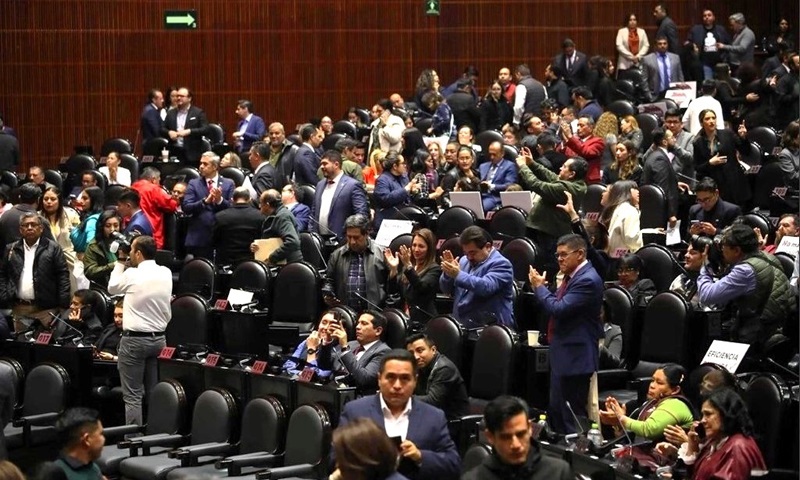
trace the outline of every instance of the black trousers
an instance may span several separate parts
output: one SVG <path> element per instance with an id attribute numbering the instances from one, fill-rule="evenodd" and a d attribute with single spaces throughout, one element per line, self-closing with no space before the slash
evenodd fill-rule
<path id="1" fill-rule="evenodd" d="M 548 415 L 551 426 L 556 432 L 566 434 L 580 431 L 579 426 L 575 424 L 574 418 L 566 404 L 568 401 L 574 412 L 579 418 L 589 416 L 586 407 L 588 396 L 591 374 L 583 374 L 568 376 L 559 376 L 551 375 L 550 394 L 550 404 L 548 410 Z"/>

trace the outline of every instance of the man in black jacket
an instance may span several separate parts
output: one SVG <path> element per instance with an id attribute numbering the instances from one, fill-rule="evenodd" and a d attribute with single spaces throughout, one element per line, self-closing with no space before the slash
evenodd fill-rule
<path id="1" fill-rule="evenodd" d="M 274 181 L 274 186 L 279 192 L 287 183 L 291 182 L 294 172 L 295 155 L 299 147 L 286 139 L 284 127 L 281 123 L 275 122 L 268 126 L 269 154 L 269 162 L 274 168 L 276 173 Z"/>
<path id="2" fill-rule="evenodd" d="M 168 111 L 161 132 L 164 137 L 170 139 L 170 149 L 174 151 L 179 158 L 183 158 L 190 166 L 197 166 L 201 156 L 204 152 L 203 139 L 207 132 L 209 123 L 203 110 L 192 104 L 192 94 L 188 88 L 183 87 L 178 90 L 178 102 L 175 109 Z"/>
<path id="3" fill-rule="evenodd" d="M 677 221 L 678 202 L 679 198 L 677 176 L 671 165 L 668 154 L 675 144 L 675 138 L 670 130 L 666 130 L 662 128 L 655 128 L 653 132 L 653 149 L 645 160 L 642 177 L 641 185 L 653 184 L 659 186 L 664 192 L 666 199 L 668 215 L 668 223 L 670 228 L 674 227 Z"/>
<path id="4" fill-rule="evenodd" d="M 531 479 L 568 480 L 575 478 L 569 464 L 564 460 L 542 455 L 540 444 L 532 437 L 532 423 L 528 417 L 528 406 L 522 399 L 510 396 L 500 396 L 489 403 L 484 412 L 485 433 L 489 443 L 493 448 L 493 454 L 484 460 L 482 464 L 462 475 L 461 480 L 477 480 L 510 479 L 527 480 Z"/>
<path id="5" fill-rule="evenodd" d="M 279 238 L 284 242 L 269 255 L 268 260 L 269 264 L 276 264 L 282 262 L 290 263 L 299 262 L 303 260 L 295 219 L 291 212 L 281 203 L 281 195 L 277 190 L 271 189 L 261 194 L 259 201 L 261 213 L 268 218 L 264 221 L 260 238 L 266 239 L 271 238 Z M 253 252 L 258 251 L 258 245 L 253 244 L 251 248 Z"/>
<path id="6" fill-rule="evenodd" d="M 469 402 L 465 385 L 462 376 L 451 360 L 438 351 L 433 341 L 426 334 L 419 333 L 406 338 L 406 349 L 414 355 L 418 368 L 418 374 L 417 385 L 414 393 L 419 400 L 441 409 L 449 420 L 455 419 L 468 414 Z"/>
<path id="7" fill-rule="evenodd" d="M 19 189 L 19 202 L 0 216 L 0 251 L 5 250 L 6 246 L 21 238 L 19 223 L 21 217 L 26 213 L 33 213 L 37 212 L 39 199 L 42 194 L 42 189 L 35 183 L 30 182 L 22 185 Z M 46 239 L 54 240 L 50 229 L 46 219 L 39 217 L 43 228 L 42 234 Z"/>
<path id="8" fill-rule="evenodd" d="M 31 317 L 48 327 L 52 319 L 50 314 L 70 306 L 70 285 L 69 272 L 62 249 L 55 241 L 43 237 L 42 233 L 44 228 L 38 214 L 34 212 L 25 212 L 20 218 L 19 227 L 22 238 L 7 246 L 0 262 L 0 303 L 11 307 L 14 318 Z M 29 326 L 15 320 L 15 331 L 22 331 Z"/>
<path id="9" fill-rule="evenodd" d="M 260 211 L 252 206 L 250 192 L 246 187 L 239 187 L 234 190 L 232 197 L 233 203 L 230 208 L 216 212 L 212 243 L 216 251 L 216 264 L 221 265 L 231 265 L 235 266 L 242 262 L 253 258 L 250 247 L 255 239 L 260 238 L 262 225 L 264 221 L 264 217 Z"/>

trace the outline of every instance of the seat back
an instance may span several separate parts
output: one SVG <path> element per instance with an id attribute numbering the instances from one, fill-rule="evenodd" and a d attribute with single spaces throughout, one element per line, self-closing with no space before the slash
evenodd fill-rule
<path id="1" fill-rule="evenodd" d="M 234 288 L 249 291 L 254 293 L 254 299 L 259 300 L 259 307 L 268 306 L 271 300 L 272 273 L 266 264 L 257 260 L 246 260 L 235 267 L 229 283 L 229 288 Z"/>
<path id="2" fill-rule="evenodd" d="M 427 131 L 432 125 L 432 118 L 428 117 L 424 117 L 426 118 L 421 118 L 417 119 L 414 123 L 414 127 L 416 128 L 420 131 Z"/>
<path id="3" fill-rule="evenodd" d="M 519 155 L 519 149 L 515 146 L 504 144 L 503 149 L 504 153 L 503 158 L 510 161 L 514 162 Z"/>
<path id="4" fill-rule="evenodd" d="M 779 162 L 770 162 L 763 165 L 757 174 L 753 192 L 753 200 L 754 206 L 764 209 L 769 209 L 771 204 L 771 198 L 773 197 L 775 188 L 786 186 L 781 168 Z"/>
<path id="5" fill-rule="evenodd" d="M 750 382 L 744 392 L 743 398 L 747 405 L 749 414 L 753 422 L 755 437 L 768 467 L 773 467 L 777 459 L 777 455 L 780 449 L 779 442 L 784 423 L 789 419 L 787 414 L 791 400 L 791 391 L 785 381 L 776 375 L 763 373 L 754 377 Z"/>
<path id="6" fill-rule="evenodd" d="M 441 261 L 441 256 L 444 251 L 448 250 L 452 253 L 454 257 L 459 257 L 463 254 L 463 250 L 461 246 L 459 236 L 455 236 L 443 241 L 440 239 L 441 244 L 437 250 L 437 261 Z"/>
<path id="7" fill-rule="evenodd" d="M 654 114 L 648 113 L 640 113 L 635 116 L 643 136 L 642 145 L 641 143 L 640 151 L 645 152 L 651 147 L 653 138 L 652 131 L 659 127 L 659 119 Z"/>
<path id="8" fill-rule="evenodd" d="M 480 146 L 482 152 L 487 152 L 490 144 L 494 142 L 499 142 L 502 144 L 504 143 L 502 134 L 495 130 L 487 130 L 479 133 L 475 138 L 474 143 Z"/>
<path id="9" fill-rule="evenodd" d="M 204 299 L 198 295 L 193 293 L 177 295 L 171 302 L 171 309 L 172 317 L 166 328 L 166 343 L 170 346 L 187 345 L 185 344 L 204 345 L 209 344 L 208 331 L 208 306 Z"/>
<path id="10" fill-rule="evenodd" d="M 658 185 L 649 184 L 640 186 L 640 228 L 665 228 L 668 219 L 666 197 L 664 192 Z"/>
<path id="11" fill-rule="evenodd" d="M 457 368 L 461 371 L 464 337 L 464 332 L 460 323 L 453 317 L 449 315 L 440 315 L 432 318 L 427 322 L 424 328 L 424 332 L 434 343 L 439 351 L 452 361 Z"/>
<path id="12" fill-rule="evenodd" d="M 514 273 L 514 279 L 518 282 L 527 282 L 530 266 L 536 265 L 537 255 L 537 247 L 531 239 L 522 237 L 524 238 L 516 238 L 506 243 L 501 252 L 503 256 L 511 262 Z"/>
<path id="13" fill-rule="evenodd" d="M 739 147 L 740 160 L 749 165 L 761 165 L 764 157 L 764 151 L 758 143 L 750 142 Z"/>
<path id="14" fill-rule="evenodd" d="M 167 139 L 160 137 L 156 137 L 148 140 L 143 143 L 142 148 L 142 156 L 151 156 L 155 159 L 160 159 L 162 150 L 168 149 L 169 143 Z"/>
<path id="15" fill-rule="evenodd" d="M 285 466 L 304 464 L 319 465 L 327 456 L 331 438 L 331 422 L 327 411 L 317 403 L 299 406 L 290 416 L 286 437 L 286 445 L 284 461 Z"/>
<path id="16" fill-rule="evenodd" d="M 223 143 L 225 138 L 224 130 L 220 124 L 213 123 L 209 123 L 206 129 L 206 136 L 212 145 Z"/>
<path id="17" fill-rule="evenodd" d="M 754 142 L 758 144 L 766 155 L 772 155 L 773 150 L 778 146 L 780 142 L 779 137 L 774 128 L 767 126 L 759 126 L 747 129 L 747 138 L 750 142 Z"/>
<path id="18" fill-rule="evenodd" d="M 780 261 L 783 271 L 787 277 L 787 278 L 791 278 L 794 271 L 794 265 L 795 261 L 789 253 L 785 252 L 780 252 L 775 254 L 775 257 Z"/>
<path id="19" fill-rule="evenodd" d="M 403 312 L 394 308 L 388 308 L 383 311 L 386 321 L 386 327 L 382 336 L 383 341 L 392 349 L 405 349 L 405 340 L 407 336 L 407 332 L 408 316 Z"/>
<path id="20" fill-rule="evenodd" d="M 355 329 L 358 317 L 357 312 L 349 306 L 342 304 L 329 308 L 320 318 L 328 312 L 332 312 L 338 315 L 342 326 L 347 334 L 347 337 L 354 339 L 356 334 Z"/>
<path id="21" fill-rule="evenodd" d="M 602 197 L 607 188 L 605 184 L 592 184 L 587 187 L 587 191 L 582 203 L 582 207 L 585 214 L 596 214 L 599 218 L 599 215 L 603 209 L 601 202 Z"/>
<path id="22" fill-rule="evenodd" d="M 196 168 L 192 167 L 182 167 L 175 171 L 171 176 L 175 177 L 188 183 L 191 180 L 200 178 L 201 176 L 199 172 Z"/>
<path id="23" fill-rule="evenodd" d="M 113 320 L 113 316 L 114 304 L 108 294 L 103 291 L 93 289 L 88 292 L 88 299 L 94 313 L 104 326 L 110 324 Z"/>
<path id="24" fill-rule="evenodd" d="M 120 154 L 131 154 L 133 150 L 131 143 L 129 140 L 121 138 L 112 138 L 105 140 L 101 147 L 100 156 L 103 157 L 107 156 L 110 152 L 116 152 Z"/>
<path id="25" fill-rule="evenodd" d="M 188 404 L 187 395 L 181 383 L 172 379 L 159 381 L 150 392 L 146 419 L 145 434 L 149 435 L 162 433 L 169 434 L 176 434 L 184 429 L 188 416 Z"/>
<path id="26" fill-rule="evenodd" d="M 623 79 L 618 79 L 615 85 L 616 87 L 616 98 L 622 100 L 626 100 L 633 103 L 636 99 L 636 88 L 634 84 L 631 80 Z"/>
<path id="27" fill-rule="evenodd" d="M 36 366 L 29 371 L 25 380 L 23 414 L 25 416 L 37 415 L 46 413 L 61 412 L 65 409 L 69 402 L 70 377 L 66 369 L 58 364 L 46 362 Z"/>
<path id="28" fill-rule="evenodd" d="M 231 442 L 236 435 L 238 424 L 238 409 L 235 398 L 229 391 L 219 388 L 213 388 L 203 392 L 196 400 L 192 417 L 191 442 L 194 446 L 205 443 L 222 443 Z"/>
<path id="29" fill-rule="evenodd" d="M 214 295 L 216 270 L 210 259 L 196 257 L 184 264 L 180 272 L 178 285 L 176 287 L 177 293 L 194 293 L 200 295 L 206 302 L 210 302 Z"/>
<path id="30" fill-rule="evenodd" d="M 526 226 L 527 213 L 521 209 L 513 206 L 505 206 L 496 211 L 492 216 L 489 228 L 492 234 L 498 236 L 501 240 L 505 241 L 526 236 L 527 231 Z"/>
<path id="31" fill-rule="evenodd" d="M 491 447 L 482 443 L 475 443 L 468 448 L 464 454 L 462 461 L 462 467 L 461 472 L 464 474 L 479 466 L 492 455 Z"/>
<path id="32" fill-rule="evenodd" d="M 137 159 L 130 153 L 121 153 L 120 156 L 120 166 L 130 171 L 131 179 L 132 183 L 138 180 L 139 176 L 139 163 Z"/>
<path id="33" fill-rule="evenodd" d="M 19 180 L 15 173 L 9 170 L 0 171 L 0 184 L 8 187 L 8 189 L 14 189 L 19 185 Z"/>
<path id="34" fill-rule="evenodd" d="M 308 185 L 302 184 L 296 186 L 296 193 L 298 202 L 302 203 L 309 207 L 309 208 L 313 208 L 315 197 L 315 185 Z"/>
<path id="35" fill-rule="evenodd" d="M 12 358 L 0 357 L 0 378 L 6 378 L 6 384 L 12 389 L 8 392 L 8 397 L 12 406 L 16 409 L 22 405 L 24 381 L 25 381 L 25 374 L 24 369 L 18 361 Z M 4 428 L 6 425 L 0 424 L 0 428 Z"/>
<path id="36" fill-rule="evenodd" d="M 398 252 L 401 245 L 411 248 L 412 243 L 413 239 L 413 234 L 409 233 L 399 235 L 392 240 L 389 245 L 389 248 L 396 256 Z"/>
<path id="37" fill-rule="evenodd" d="M 634 370 L 637 377 L 650 376 L 657 367 L 665 363 L 676 363 L 686 366 L 690 366 L 688 345 L 689 319 L 690 307 L 682 296 L 674 292 L 666 291 L 655 295 L 646 308 L 642 325 L 642 331 L 640 343 L 640 357 L 639 362 Z"/>
<path id="38" fill-rule="evenodd" d="M 325 151 L 335 148 L 335 145 L 338 140 L 345 138 L 345 135 L 338 133 L 332 133 L 325 138 L 322 143 L 322 146 Z"/>
<path id="39" fill-rule="evenodd" d="M 693 405 L 701 406 L 703 401 L 700 394 L 702 382 L 705 375 L 714 370 L 721 371 L 725 369 L 718 364 L 710 363 L 703 363 L 694 368 L 688 375 L 685 382 L 683 383 L 682 392 L 685 397 L 690 400 Z"/>
<path id="40" fill-rule="evenodd" d="M 309 264 L 304 262 L 298 262 L 289 264 L 281 268 L 275 279 L 275 286 L 273 290 L 273 299 L 271 311 L 272 320 L 276 321 L 306 324 L 316 322 L 319 317 L 320 309 L 320 278 L 317 270 Z"/>
<path id="41" fill-rule="evenodd" d="M 750 212 L 743 215 L 742 218 L 743 223 L 744 223 L 752 228 L 757 228 L 761 231 L 762 236 L 770 241 L 774 239 L 775 228 L 769 218 L 760 212 Z"/>
<path id="42" fill-rule="evenodd" d="M 640 273 L 641 278 L 647 278 L 653 281 L 658 292 L 668 291 L 671 283 L 683 270 L 669 249 L 663 246 L 655 244 L 648 244 L 636 251 L 635 255 L 641 259 L 644 265 L 643 269 Z"/>
<path id="43" fill-rule="evenodd" d="M 236 167 L 224 167 L 219 172 L 220 176 L 227 178 L 233 181 L 236 187 L 240 187 L 244 184 L 245 176 L 244 172 L 240 169 Z"/>
<path id="44" fill-rule="evenodd" d="M 118 203 L 120 196 L 129 188 L 123 185 L 116 184 L 110 185 L 106 188 L 104 196 L 104 206 L 106 209 L 111 208 L 115 208 Z"/>
<path id="45" fill-rule="evenodd" d="M 627 359 L 629 350 L 635 340 L 632 338 L 633 330 L 633 301 L 629 292 L 621 287 L 616 286 L 608 288 L 604 291 L 603 298 L 609 308 L 605 313 L 611 322 L 619 326 L 622 332 L 623 344 L 623 349 L 622 356 Z"/>
<path id="46" fill-rule="evenodd" d="M 243 454 L 259 452 L 264 452 L 274 454 L 282 450 L 284 445 L 284 436 L 287 420 L 287 414 L 283 405 L 276 397 L 270 396 L 251 399 L 245 407 L 242 418 L 239 453 Z"/>
<path id="47" fill-rule="evenodd" d="M 415 223 L 417 228 L 428 228 L 430 217 L 419 205 L 406 205 L 394 212 L 393 218 L 397 220 L 409 220 Z"/>
<path id="48" fill-rule="evenodd" d="M 300 242 L 300 246 L 303 259 L 316 269 L 321 271 L 326 269 L 326 260 L 323 255 L 322 247 L 323 243 L 319 234 L 310 232 L 302 232 L 299 234 Z"/>
<path id="49" fill-rule="evenodd" d="M 466 228 L 475 224 L 476 220 L 475 214 L 467 208 L 460 206 L 452 206 L 444 211 L 438 218 L 437 229 L 436 234 L 439 239 L 447 239 L 460 234 Z"/>
<path id="50" fill-rule="evenodd" d="M 336 133 L 344 135 L 352 139 L 357 139 L 357 129 L 356 125 L 351 122 L 347 120 L 339 120 L 333 124 L 333 133 Z"/>
<path id="51" fill-rule="evenodd" d="M 470 397 L 486 400 L 491 400 L 500 395 L 510 393 L 513 375 L 513 354 L 515 343 L 514 337 L 510 329 L 500 325 L 490 325 L 483 330 L 475 345 L 471 375 L 470 390 Z"/>
<path id="52" fill-rule="evenodd" d="M 59 188 L 63 194 L 64 178 L 59 171 L 51 169 L 44 170 L 45 181 Z"/>
<path id="53" fill-rule="evenodd" d="M 616 115 L 619 118 L 630 115 L 635 115 L 636 111 L 633 104 L 629 100 L 621 99 L 612 102 L 606 107 L 606 111 L 609 111 Z"/>

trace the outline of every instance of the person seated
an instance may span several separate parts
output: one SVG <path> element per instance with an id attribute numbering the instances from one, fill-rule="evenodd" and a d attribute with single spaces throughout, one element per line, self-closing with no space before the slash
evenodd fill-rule
<path id="1" fill-rule="evenodd" d="M 117 253 L 119 246 L 119 241 L 115 239 L 113 235 L 121 230 L 121 219 L 114 210 L 104 210 L 97 221 L 98 228 L 95 233 L 94 239 L 90 242 L 84 254 L 84 273 L 87 279 L 105 289 L 108 285 L 111 273 L 117 261 Z"/>
<path id="2" fill-rule="evenodd" d="M 221 159 L 219 168 L 221 169 L 231 167 L 237 168 L 241 169 L 243 165 L 241 158 L 237 153 L 232 151 L 225 154 Z"/>
<path id="3" fill-rule="evenodd" d="M 702 404 L 702 419 L 696 424 L 702 426 L 705 434 L 703 438 L 696 430 L 696 425 L 692 426 L 686 442 L 679 449 L 667 442 L 661 442 L 656 447 L 656 451 L 662 455 L 680 458 L 688 467 L 689 479 L 694 480 L 709 480 L 717 478 L 740 479 L 751 478 L 752 470 L 767 470 L 766 464 L 754 437 L 752 422 L 745 403 L 739 395 L 730 389 L 722 388 L 712 393 Z"/>
<path id="4" fill-rule="evenodd" d="M 684 272 L 677 276 L 670 285 L 669 290 L 677 293 L 683 296 L 690 304 L 695 309 L 706 309 L 701 303 L 697 293 L 697 280 L 704 261 L 704 253 L 709 246 L 709 254 L 717 250 L 713 246 L 713 239 L 709 237 L 698 235 L 692 235 L 684 257 Z M 714 262 L 718 262 L 718 259 L 714 258 Z"/>
<path id="5" fill-rule="evenodd" d="M 384 255 L 389 271 L 387 286 L 388 294 L 399 292 L 407 308 L 412 323 L 423 324 L 438 313 L 435 301 L 439 287 L 438 282 L 441 273 L 441 268 L 436 262 L 436 237 L 430 229 L 420 229 L 413 234 L 411 248 L 401 245 L 396 256 L 389 248 L 384 250 Z"/>
<path id="6" fill-rule="evenodd" d="M 98 171 L 108 179 L 108 185 L 122 185 L 126 187 L 131 187 L 131 172 L 127 168 L 120 166 L 120 154 L 115 151 L 108 153 L 105 166 L 99 167 Z"/>
<path id="7" fill-rule="evenodd" d="M 441 409 L 449 420 L 457 419 L 469 413 L 469 399 L 464 381 L 458 369 L 451 360 L 439 351 L 431 338 L 424 334 L 418 333 L 406 338 L 406 349 L 414 355 L 418 369 L 417 385 L 414 393 L 417 399 Z"/>
<path id="8" fill-rule="evenodd" d="M 618 261 L 617 272 L 619 285 L 629 292 L 633 300 L 634 306 L 643 307 L 647 305 L 652 297 L 657 293 L 655 285 L 650 279 L 640 278 L 640 273 L 644 266 L 642 259 L 634 254 L 627 254 Z"/>
<path id="9" fill-rule="evenodd" d="M 604 335 L 602 344 L 600 346 L 600 369 L 611 369 L 620 368 L 622 364 L 623 337 L 621 327 L 613 323 L 610 307 L 606 300 L 603 300 L 603 307 L 601 311 L 601 316 L 603 323 L 603 329 Z"/>
<path id="10" fill-rule="evenodd" d="M 309 219 L 311 215 L 311 211 L 309 207 L 303 203 L 299 203 L 298 193 L 294 183 L 289 183 L 282 188 L 281 195 L 281 200 L 283 205 L 291 212 L 295 219 L 298 233 L 307 232 L 309 231 Z"/>
<path id="11" fill-rule="evenodd" d="M 689 210 L 689 217 L 690 224 L 689 233 L 693 235 L 705 235 L 712 237 L 725 228 L 731 225 L 737 217 L 741 216 L 742 212 L 739 206 L 722 200 L 719 195 L 719 190 L 715 181 L 709 177 L 703 177 L 695 188 L 697 204 L 692 206 Z"/>
<path id="12" fill-rule="evenodd" d="M 482 193 L 483 211 L 488 212 L 500 207 L 501 205 L 500 193 L 506 190 L 509 184 L 516 183 L 518 179 L 517 169 L 514 163 L 504 158 L 504 154 L 503 145 L 499 142 L 492 142 L 488 147 L 488 157 L 489 161 L 484 163 L 479 166 L 480 178 L 480 189 Z"/>
<path id="13" fill-rule="evenodd" d="M 686 375 L 685 369 L 680 365 L 668 363 L 660 367 L 653 373 L 647 395 L 647 402 L 637 409 L 628 417 L 626 405 L 620 405 L 616 398 L 608 397 L 605 401 L 605 410 L 600 410 L 600 417 L 601 423 L 612 427 L 618 437 L 623 435 L 622 428 L 648 440 L 660 440 L 664 438 L 664 430 L 669 425 L 677 425 L 687 428 L 691 426 L 694 418 L 690 401 L 682 396 L 682 385 Z"/>
<path id="14" fill-rule="evenodd" d="M 448 249 L 443 252 L 441 266 L 443 273 L 440 278 L 439 283 L 442 292 L 452 295 L 454 302 L 453 315 L 461 324 L 475 324 L 484 325 L 495 319 L 500 324 L 514 328 L 513 302 L 514 294 L 514 276 L 511 262 L 492 246 L 492 239 L 488 232 L 477 226 L 470 226 L 463 231 L 459 239 L 464 256 L 457 260 Z"/>
<path id="15" fill-rule="evenodd" d="M 768 339 L 780 332 L 789 313 L 794 307 L 794 296 L 780 262 L 770 254 L 759 251 L 756 234 L 752 228 L 743 224 L 734 224 L 723 231 L 720 248 L 727 271 L 721 278 L 715 281 L 707 263 L 702 267 L 698 279 L 698 291 L 700 299 L 704 304 L 731 305 L 735 311 L 729 336 L 730 341 L 752 344 L 747 354 L 758 354 Z M 707 247 L 704 257 L 709 253 Z"/>
<path id="16" fill-rule="evenodd" d="M 311 332 L 307 339 L 301 342 L 296 348 L 289 359 L 283 364 L 283 370 L 288 374 L 292 376 L 297 376 L 306 368 L 311 368 L 319 379 L 326 379 L 330 377 L 331 371 L 319 369 L 317 362 L 318 354 L 321 344 L 328 344 L 333 340 L 331 336 L 332 324 L 341 322 L 336 311 L 328 311 L 323 314 L 316 329 Z M 302 362 L 297 361 L 298 358 Z"/>
<path id="17" fill-rule="evenodd" d="M 774 254 L 784 237 L 798 236 L 800 233 L 800 217 L 794 213 L 787 213 L 782 215 L 779 219 L 774 242 L 771 244 L 767 244 L 768 240 L 765 232 L 761 232 L 759 228 L 754 228 L 755 233 L 756 232 L 761 249 L 767 253 Z M 794 252 L 793 256 L 797 256 L 797 252 Z"/>
<path id="18" fill-rule="evenodd" d="M 51 322 L 50 328 L 53 334 L 53 339 L 58 341 L 75 340 L 82 338 L 82 341 L 87 344 L 93 344 L 99 336 L 102 330 L 102 324 L 95 314 L 89 299 L 90 290 L 86 289 L 76 290 L 72 297 L 69 308 L 63 311 L 58 317 L 59 321 Z"/>
<path id="19" fill-rule="evenodd" d="M 307 357 L 307 361 L 317 360 L 318 369 L 332 371 L 337 375 L 345 374 L 349 384 L 357 387 L 360 392 L 373 392 L 377 384 L 379 366 L 382 358 L 390 349 L 385 343 L 380 340 L 386 325 L 386 318 L 379 312 L 372 310 L 367 310 L 359 316 L 356 328 L 356 339 L 348 342 L 347 333 L 341 323 L 328 322 L 328 331 L 329 341 L 319 343 L 316 357 Z"/>
<path id="20" fill-rule="evenodd" d="M 117 352 L 123 329 L 123 300 L 119 299 L 115 305 L 113 315 L 113 322 L 105 327 L 99 335 L 95 343 L 95 358 L 118 361 Z"/>
<path id="21" fill-rule="evenodd" d="M 343 427 L 334 430 L 332 446 L 334 455 L 337 460 L 334 472 L 330 475 L 329 480 L 363 479 L 388 480 L 406 480 L 408 478 L 396 472 L 399 458 L 399 452 L 397 446 L 379 426 L 372 420 L 368 418 L 359 418 Z"/>
<path id="22" fill-rule="evenodd" d="M 539 479 L 570 480 L 575 478 L 569 463 L 562 459 L 543 454 L 541 445 L 533 436 L 533 427 L 529 415 L 529 407 L 525 401 L 517 397 L 504 395 L 496 398 L 487 405 L 484 414 L 485 435 L 493 450 L 493 454 L 484 459 L 481 464 L 462 475 L 461 480 L 492 480 L 511 479 L 528 480 Z"/>

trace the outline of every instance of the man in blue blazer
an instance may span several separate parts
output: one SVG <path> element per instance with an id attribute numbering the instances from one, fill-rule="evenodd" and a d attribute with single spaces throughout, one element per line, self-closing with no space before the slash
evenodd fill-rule
<path id="1" fill-rule="evenodd" d="M 516 165 L 512 162 L 503 158 L 504 151 L 503 146 L 500 142 L 492 142 L 487 149 L 490 162 L 482 163 L 479 168 L 481 182 L 480 187 L 484 212 L 489 212 L 501 205 L 500 192 L 505 191 L 511 183 L 518 183 L 518 177 Z"/>
<path id="2" fill-rule="evenodd" d="M 369 208 L 365 191 L 362 185 L 356 180 L 345 175 L 341 169 L 342 155 L 338 151 L 328 150 L 323 154 L 320 165 L 325 178 L 317 184 L 312 213 L 310 231 L 322 234 L 333 234 L 340 240 L 344 239 L 345 230 L 344 225 L 347 218 L 356 214 L 361 214 L 369 218 Z"/>
<path id="3" fill-rule="evenodd" d="M 399 437 L 401 456 L 398 472 L 413 480 L 445 480 L 458 478 L 460 471 L 460 459 L 447 427 L 447 421 L 443 412 L 439 409 L 413 398 L 417 376 L 417 366 L 413 355 L 405 350 L 395 349 L 387 353 L 382 359 L 379 372 L 379 393 L 349 402 L 345 406 L 339 420 L 339 427 L 344 426 L 356 419 L 364 417 L 372 419 L 377 425 L 383 427 L 390 438 Z"/>
<path id="4" fill-rule="evenodd" d="M 306 205 L 298 201 L 296 188 L 294 184 L 288 184 L 282 188 L 281 199 L 284 206 L 291 212 L 295 219 L 298 233 L 306 232 L 309 231 L 309 218 L 312 210 Z"/>
<path id="5" fill-rule="evenodd" d="M 586 258 L 587 244 L 581 236 L 574 234 L 567 234 L 558 239 L 556 254 L 560 270 L 564 275 L 562 282 L 555 294 L 545 287 L 545 271 L 541 274 L 531 266 L 528 279 L 549 319 L 547 329 L 550 348 L 550 402 L 548 410 L 551 426 L 560 433 L 573 433 L 578 429 L 566 404 L 570 404 L 576 415 L 587 417 L 586 407 L 591 375 L 598 370 L 599 354 L 598 342 L 603 336 L 600 312 L 603 296 L 603 281 Z"/>
<path id="6" fill-rule="evenodd" d="M 251 101 L 247 100 L 239 100 L 237 104 L 236 113 L 240 118 L 236 130 L 232 135 L 236 149 L 240 154 L 249 152 L 251 147 L 254 142 L 263 140 L 266 130 L 266 126 L 264 121 L 261 117 L 257 116 L 252 113 L 253 105 Z"/>
<path id="7" fill-rule="evenodd" d="M 232 180 L 222 177 L 218 173 L 220 157 L 212 152 L 207 152 L 201 155 L 199 169 L 201 177 L 189 181 L 182 203 L 182 209 L 185 214 L 190 215 L 185 242 L 187 252 L 197 256 L 213 260 L 212 235 L 216 212 L 223 210 L 231 206 L 232 196 L 235 186 Z"/>
<path id="8" fill-rule="evenodd" d="M 122 193 L 117 203 L 117 213 L 124 219 L 129 219 L 124 230 L 125 234 L 153 236 L 153 228 L 150 221 L 140 207 L 140 196 L 137 191 L 130 189 Z"/>
<path id="9" fill-rule="evenodd" d="M 140 129 L 142 137 L 142 141 L 145 142 L 153 138 L 160 137 L 163 124 L 161 113 L 164 101 L 163 93 L 157 89 L 152 89 L 148 95 L 148 102 L 143 109 L 140 120 Z"/>
<path id="10" fill-rule="evenodd" d="M 317 173 L 320 163 L 319 153 L 317 151 L 324 137 L 321 129 L 309 123 L 301 127 L 299 134 L 303 144 L 299 147 L 295 156 L 295 183 L 301 185 L 316 185 L 319 180 Z"/>

